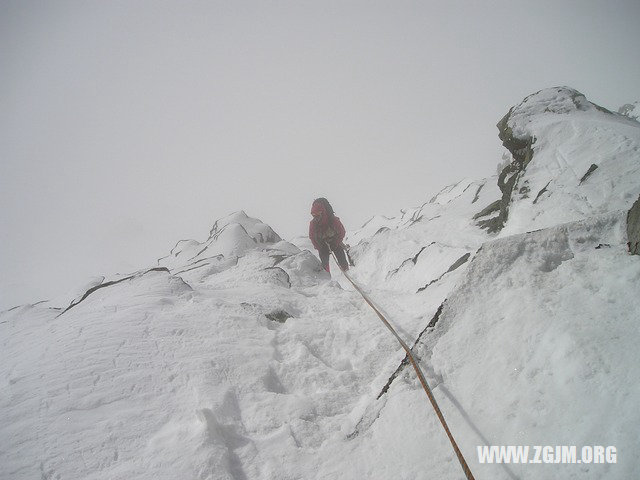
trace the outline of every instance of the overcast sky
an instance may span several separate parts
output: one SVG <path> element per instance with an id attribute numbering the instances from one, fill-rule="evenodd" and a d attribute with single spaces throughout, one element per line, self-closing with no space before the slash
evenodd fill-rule
<path id="1" fill-rule="evenodd" d="M 640 97 L 640 1 L 618 1 L 348 1 L 45 1 L 0 1 L 0 309 L 64 294 L 94 275 L 124 273 L 152 265 L 183 237 L 204 241 L 215 219 L 241 209 L 269 224 L 286 239 L 306 233 L 312 198 L 327 196 L 348 229 L 356 229 L 374 214 L 396 215 L 400 208 L 421 204 L 446 185 L 465 177 L 480 178 L 492 175 L 503 151 L 495 125 L 514 103 L 543 88 L 568 84 L 592 101 L 613 110 Z"/>

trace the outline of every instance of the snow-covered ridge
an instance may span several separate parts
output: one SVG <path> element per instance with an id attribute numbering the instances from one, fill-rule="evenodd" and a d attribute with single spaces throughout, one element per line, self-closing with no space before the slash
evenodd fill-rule
<path id="1" fill-rule="evenodd" d="M 516 139 L 524 140 L 535 135 L 536 130 L 541 124 L 557 121 L 557 116 L 572 114 L 579 112 L 591 112 L 598 111 L 611 114 L 611 112 L 588 101 L 584 95 L 570 87 L 556 87 L 542 90 L 526 97 L 521 103 L 510 110 L 505 118 L 508 127 Z"/>
<path id="2" fill-rule="evenodd" d="M 0 312 L 0 439 L 0 478 L 20 478 L 269 480 L 278 479 L 424 478 L 459 479 L 462 474 L 448 441 L 412 373 L 403 367 L 404 352 L 335 268 L 332 279 L 321 267 L 304 238 L 284 242 L 268 225 L 239 211 L 215 222 L 206 241 L 182 240 L 155 266 L 130 275 L 93 279 L 63 304 L 41 303 Z M 629 256 L 627 242 L 640 235 L 639 124 L 596 107 L 571 89 L 551 89 L 532 95 L 510 110 L 510 127 L 522 142 L 500 174 L 480 180 L 464 179 L 393 218 L 376 216 L 346 238 L 356 264 L 350 274 L 365 287 L 420 357 L 423 368 L 458 443 L 477 479 L 633 478 L 637 463 L 640 391 L 635 346 L 640 340 L 636 317 L 640 306 L 640 256 Z M 548 465 L 479 465 L 475 446 L 484 445 L 616 445 L 618 464 Z M 501 227 L 494 232 L 482 227 L 505 212 Z"/>
<path id="3" fill-rule="evenodd" d="M 512 157 L 512 162 L 505 167 L 497 179 L 502 196 L 485 211 L 478 213 L 479 224 L 491 233 L 506 235 L 542 228 L 613 210 L 629 208 L 640 193 L 637 180 L 640 175 L 640 123 L 609 111 L 590 102 L 580 93 L 567 87 L 559 87 L 540 91 L 527 97 L 518 105 L 512 108 L 498 124 L 499 135 Z"/>

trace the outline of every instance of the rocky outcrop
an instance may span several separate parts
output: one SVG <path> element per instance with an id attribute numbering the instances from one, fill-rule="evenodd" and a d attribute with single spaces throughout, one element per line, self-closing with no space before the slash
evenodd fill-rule
<path id="1" fill-rule="evenodd" d="M 532 145 L 536 142 L 534 137 L 519 138 L 515 136 L 509 122 L 514 107 L 498 122 L 499 136 L 504 146 L 510 151 L 513 159 L 500 173 L 498 179 L 498 186 L 503 194 L 501 198 L 484 209 L 474 216 L 480 227 L 485 229 L 490 233 L 497 233 L 503 228 L 508 216 L 508 210 L 514 188 L 518 180 L 533 156 Z"/>
<path id="2" fill-rule="evenodd" d="M 629 253 L 636 255 L 640 255 L 640 195 L 627 214 L 627 234 Z"/>
<path id="3" fill-rule="evenodd" d="M 287 319 L 294 317 L 285 310 L 281 309 L 277 309 L 265 314 L 265 317 L 270 320 L 279 323 L 285 323 Z"/>
<path id="4" fill-rule="evenodd" d="M 498 177 L 498 185 L 502 194 L 501 198 L 478 213 L 474 217 L 480 227 L 485 229 L 490 233 L 496 233 L 502 230 L 508 218 L 510 204 L 515 193 L 526 199 L 531 191 L 526 181 L 520 182 L 528 164 L 533 160 L 536 137 L 534 133 L 540 124 L 557 122 L 559 116 L 578 111 L 582 112 L 594 110 L 611 114 L 608 110 L 588 101 L 583 94 L 569 87 L 556 87 L 539 91 L 525 98 L 519 105 L 512 107 L 506 115 L 497 123 L 498 135 L 504 146 L 511 154 L 512 161 L 503 168 Z M 580 181 L 585 181 L 598 166 L 593 165 Z M 538 193 L 535 202 L 546 191 L 546 187 Z"/>

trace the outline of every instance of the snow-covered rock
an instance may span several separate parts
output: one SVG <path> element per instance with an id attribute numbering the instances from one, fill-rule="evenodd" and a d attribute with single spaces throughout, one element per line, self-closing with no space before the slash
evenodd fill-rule
<path id="1" fill-rule="evenodd" d="M 638 120 L 640 116 L 640 101 L 636 101 L 631 103 L 626 104 L 619 108 L 618 113 L 626 116 L 634 120 Z"/>
<path id="2" fill-rule="evenodd" d="M 636 255 L 640 255 L 640 195 L 627 214 L 627 239 L 629 252 Z"/>
<path id="3" fill-rule="evenodd" d="M 366 238 L 360 230 L 349 234 L 346 239 L 352 246 L 350 251 L 358 268 L 353 275 L 365 283 L 387 289 L 414 292 L 440 277 L 462 256 L 474 253 L 489 237 L 473 220 L 474 214 L 491 203 L 499 193 L 494 176 L 484 180 L 471 182 L 466 180 L 446 188 L 430 200 L 418 207 L 404 209 L 399 217 L 384 220 L 385 227 L 376 231 L 372 236 Z M 370 232 L 370 221 L 362 229 Z"/>
<path id="4" fill-rule="evenodd" d="M 568 87 L 559 87 L 540 91 L 527 97 L 518 105 L 512 108 L 498 124 L 501 141 L 512 153 L 513 161 L 503 170 L 498 179 L 501 195 L 490 214 L 490 219 L 479 214 L 479 224 L 492 233 L 501 232 L 503 236 L 551 226 L 614 210 L 629 208 L 640 192 L 640 124 L 625 117 L 613 113 L 588 101 L 582 94 Z"/>
<path id="5" fill-rule="evenodd" d="M 239 480 L 369 478 L 463 478 L 450 444 L 413 373 L 404 367 L 404 351 L 344 278 L 324 272 L 305 235 L 286 243 L 264 222 L 238 212 L 216 221 L 206 241 L 182 240 L 153 268 L 115 277 L 94 279 L 68 295 L 64 304 L 40 303 L 0 312 L 0 478 L 167 479 Z M 498 175 L 479 180 L 464 179 L 393 218 L 377 216 L 346 237 L 356 266 L 349 272 L 387 315 L 407 344 L 413 345 L 435 396 L 476 479 L 629 479 L 637 473 L 640 379 L 636 371 L 640 298 L 640 257 L 627 254 L 638 211 L 631 207 L 640 194 L 639 123 L 593 105 L 573 89 L 556 87 L 529 96 L 500 122 L 500 133 L 511 159 Z M 483 445 L 614 445 L 618 450 L 617 464 L 479 464 L 476 446 Z"/>
<path id="6" fill-rule="evenodd" d="M 169 268 L 184 267 L 188 265 L 193 265 L 197 262 L 221 256 L 229 258 L 242 256 L 246 252 L 257 247 L 263 247 L 281 241 L 280 237 L 267 225 L 257 219 L 249 217 L 244 211 L 240 211 L 216 221 L 211 229 L 209 237 L 205 242 L 201 243 L 194 240 L 182 240 L 172 249 L 169 255 L 158 260 L 158 264 Z"/>

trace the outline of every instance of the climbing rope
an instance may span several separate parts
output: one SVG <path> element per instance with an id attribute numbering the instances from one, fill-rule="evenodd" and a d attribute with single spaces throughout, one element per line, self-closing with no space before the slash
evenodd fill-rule
<path id="1" fill-rule="evenodd" d="M 343 274 L 370 307 L 372 308 L 383 323 L 395 337 L 405 351 L 428 398 L 450 441 L 454 451 L 465 474 L 468 480 L 475 480 L 473 475 L 449 428 L 430 388 L 411 350 L 398 334 L 383 314 L 374 304 L 367 295 L 355 282 L 346 271 L 340 267 Z M 340 265 L 334 253 L 330 248 L 330 251 L 337 265 Z"/>

